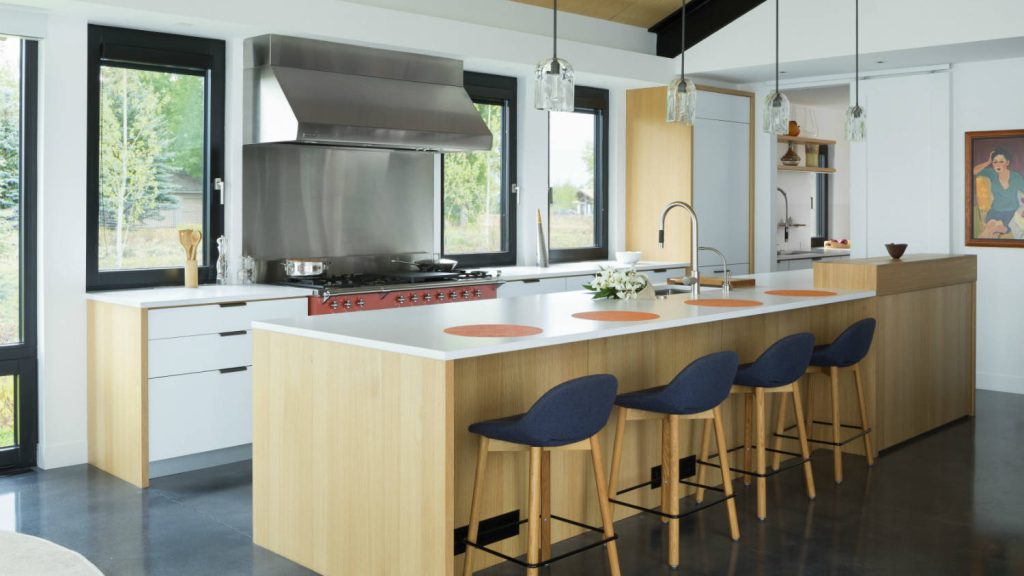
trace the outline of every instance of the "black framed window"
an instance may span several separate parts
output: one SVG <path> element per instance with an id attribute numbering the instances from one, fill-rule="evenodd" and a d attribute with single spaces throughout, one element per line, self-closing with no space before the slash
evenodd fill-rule
<path id="1" fill-rule="evenodd" d="M 87 288 L 91 290 L 182 284 L 185 255 L 179 241 L 179 229 L 201 229 L 204 238 L 197 256 L 201 281 L 214 281 L 214 241 L 223 231 L 222 197 L 216 186 L 224 174 L 225 43 L 217 40 L 90 25 L 89 29 L 88 70 Z"/>
<path id="2" fill-rule="evenodd" d="M 446 154 L 442 156 L 442 251 L 444 255 L 458 260 L 461 267 L 516 264 L 516 118 L 517 78 L 469 72 L 464 75 L 464 86 L 494 136 L 492 148 L 488 151 Z"/>
<path id="3" fill-rule="evenodd" d="M 36 289 L 36 223 L 38 123 L 38 42 L 11 37 L 0 38 L 0 469 L 34 466 L 36 462 L 38 401 L 37 384 Z"/>
<path id="4" fill-rule="evenodd" d="M 550 261 L 555 262 L 608 259 L 608 149 L 609 97 L 608 90 L 577 86 L 575 90 L 575 110 L 571 112 L 549 112 L 549 209 L 548 220 Z"/>

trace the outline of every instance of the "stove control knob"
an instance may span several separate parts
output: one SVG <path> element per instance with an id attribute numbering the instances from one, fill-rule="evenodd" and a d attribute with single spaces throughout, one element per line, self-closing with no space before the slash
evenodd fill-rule
<path id="1" fill-rule="evenodd" d="M 337 300 L 331 300 L 328 306 L 332 310 L 337 310 L 339 307 Z"/>
<path id="2" fill-rule="evenodd" d="M 420 298 L 418 294 L 412 294 L 409 299 L 410 299 L 410 302 L 414 304 L 418 302 Z"/>
<path id="3" fill-rule="evenodd" d="M 479 289 L 474 289 L 473 292 L 473 296 L 478 298 L 482 296 L 482 291 Z"/>
<path id="4" fill-rule="evenodd" d="M 361 298 L 358 298 L 355 304 L 359 307 L 361 308 L 365 307 L 365 303 L 364 299 L 360 297 Z"/>
<path id="5" fill-rule="evenodd" d="M 352 308 L 353 304 L 349 300 L 345 300 L 342 305 L 346 310 L 348 310 Z"/>
<path id="6" fill-rule="evenodd" d="M 440 301 L 445 301 L 447 297 L 447 295 L 443 292 L 438 292 L 437 295 L 437 299 Z"/>
<path id="7" fill-rule="evenodd" d="M 458 293 L 455 291 L 451 291 L 449 294 L 449 298 L 453 300 L 457 300 L 458 298 Z"/>
<path id="8" fill-rule="evenodd" d="M 463 298 L 466 299 L 470 298 L 470 291 L 468 290 L 464 290 L 461 295 L 462 295 Z"/>
<path id="9" fill-rule="evenodd" d="M 404 295 L 398 295 L 396 298 L 396 302 L 401 305 L 405 303 L 406 299 Z"/>
<path id="10" fill-rule="evenodd" d="M 430 293 L 424 293 L 422 298 L 424 302 L 431 302 L 433 299 L 433 295 Z"/>

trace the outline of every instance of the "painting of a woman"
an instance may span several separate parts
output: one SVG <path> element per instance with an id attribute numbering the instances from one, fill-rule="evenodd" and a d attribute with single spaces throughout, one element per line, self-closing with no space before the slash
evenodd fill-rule
<path id="1" fill-rule="evenodd" d="M 1021 174 L 1024 169 L 1024 131 L 1002 132 L 976 132 L 967 134 L 966 149 L 969 170 L 967 188 L 967 245 L 1010 246 L 1024 247 L 1024 178 Z"/>

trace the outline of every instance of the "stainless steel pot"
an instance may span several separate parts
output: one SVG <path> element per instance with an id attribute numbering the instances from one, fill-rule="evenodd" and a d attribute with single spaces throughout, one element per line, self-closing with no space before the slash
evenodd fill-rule
<path id="1" fill-rule="evenodd" d="M 285 274 L 290 278 L 302 278 L 315 277 L 323 275 L 327 272 L 328 267 L 328 263 L 322 260 L 306 259 L 287 259 L 282 262 Z"/>
<path id="2" fill-rule="evenodd" d="M 409 265 L 415 267 L 420 271 L 429 272 L 449 272 L 455 270 L 459 262 L 455 260 L 444 258 L 433 258 L 431 259 L 424 259 L 413 261 L 408 261 L 397 259 L 392 259 L 391 263 L 400 263 Z"/>

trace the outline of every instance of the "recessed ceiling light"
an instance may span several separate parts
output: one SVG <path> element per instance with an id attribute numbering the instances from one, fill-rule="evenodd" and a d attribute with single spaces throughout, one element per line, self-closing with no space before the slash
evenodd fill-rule
<path id="1" fill-rule="evenodd" d="M 787 71 L 783 71 L 785 70 L 781 71 L 780 70 L 780 74 L 787 74 Z"/>
<path id="2" fill-rule="evenodd" d="M 883 64 L 886 62 L 883 60 L 878 60 L 877 59 L 876 64 Z"/>

